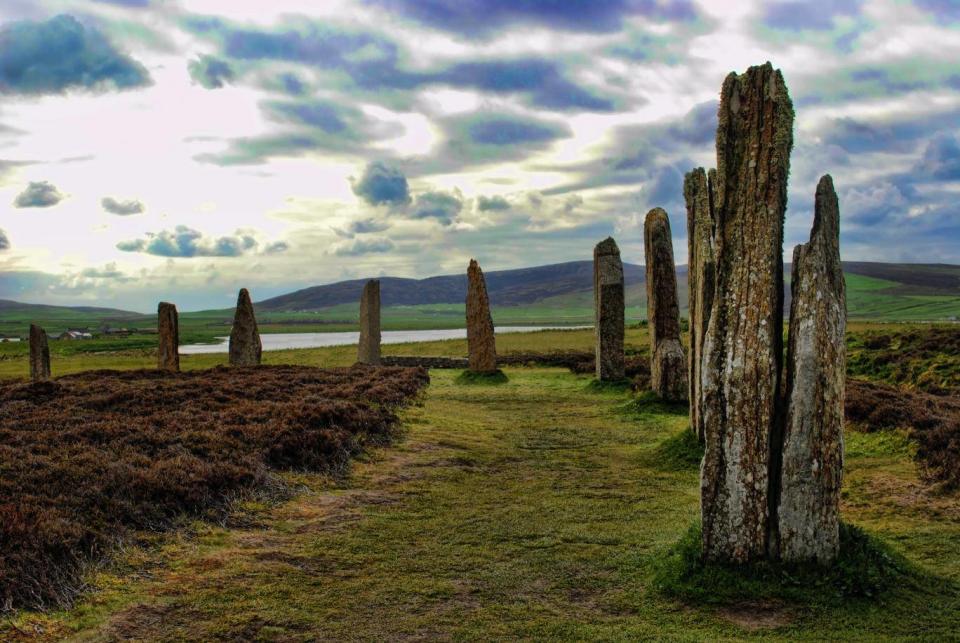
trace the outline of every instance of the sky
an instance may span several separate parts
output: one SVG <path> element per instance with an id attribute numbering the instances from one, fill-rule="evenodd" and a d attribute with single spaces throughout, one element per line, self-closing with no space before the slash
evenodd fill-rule
<path id="1" fill-rule="evenodd" d="M 833 175 L 841 206 L 841 254 L 847 260 L 960 263 L 960 1 L 946 0 L 408 0 L 3 0 L 0 4 L 0 298 L 37 303 L 108 306 L 148 312 L 163 298 L 185 310 L 229 307 L 243 286 L 258 300 L 311 285 L 382 275 L 419 277 L 460 272 L 474 256 L 487 271 L 591 258 L 593 245 L 612 234 L 627 262 L 643 263 L 643 216 L 654 206 L 670 214 L 677 264 L 685 264 L 687 251 L 682 175 L 697 166 L 714 167 L 717 99 L 725 75 L 769 60 L 783 72 L 796 112 L 784 256 L 809 237 L 816 181 L 825 172 Z"/>

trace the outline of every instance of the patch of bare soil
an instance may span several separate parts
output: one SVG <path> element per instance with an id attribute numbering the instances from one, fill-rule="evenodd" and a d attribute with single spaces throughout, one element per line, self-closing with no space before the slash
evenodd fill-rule
<path id="1" fill-rule="evenodd" d="M 793 613 L 781 604 L 774 602 L 748 602 L 717 609 L 717 615 L 735 625 L 749 631 L 758 631 L 776 629 L 790 624 L 793 620 Z"/>

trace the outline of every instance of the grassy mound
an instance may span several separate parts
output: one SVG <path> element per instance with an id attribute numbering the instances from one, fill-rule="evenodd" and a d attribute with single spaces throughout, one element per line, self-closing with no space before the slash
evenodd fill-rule
<path id="1" fill-rule="evenodd" d="M 356 368 L 326 370 L 304 367 L 257 367 L 169 374 L 156 371 L 96 371 L 35 384 L 9 383 L 0 386 L 0 609 L 63 604 L 76 593 L 80 568 L 87 561 L 100 559 L 131 530 L 164 528 L 182 514 L 203 515 L 223 507 L 233 494 L 269 482 L 269 468 L 337 471 L 368 441 L 385 441 L 397 429 L 396 409 L 414 398 L 430 379 L 424 369 Z"/>
<path id="2" fill-rule="evenodd" d="M 687 428 L 662 442 L 655 451 L 657 467 L 664 470 L 678 471 L 699 469 L 704 453 L 704 447 L 690 428 Z"/>
<path id="3" fill-rule="evenodd" d="M 839 599 L 875 598 L 887 591 L 911 583 L 918 573 L 900 556 L 856 526 L 840 523 L 840 556 L 831 566 L 761 562 L 740 566 L 704 562 L 701 557 L 701 530 L 699 524 L 692 526 L 660 562 L 656 571 L 655 585 L 663 594 L 694 604 L 731 605 L 746 601 L 775 599 L 805 605 L 829 605 Z"/>
<path id="4" fill-rule="evenodd" d="M 464 370 L 455 380 L 456 384 L 467 385 L 494 385 L 508 382 L 508 377 L 504 374 L 502 370 L 498 369 L 489 373 L 478 372 L 469 370 Z"/>

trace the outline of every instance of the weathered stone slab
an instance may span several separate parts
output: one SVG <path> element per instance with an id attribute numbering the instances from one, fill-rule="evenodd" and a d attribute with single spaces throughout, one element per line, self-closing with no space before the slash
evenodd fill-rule
<path id="1" fill-rule="evenodd" d="M 623 268 L 619 249 L 614 239 L 610 237 L 595 245 L 594 256 L 595 345 L 596 378 L 601 381 L 615 381 L 625 378 L 624 365 L 625 301 Z"/>
<path id="2" fill-rule="evenodd" d="M 490 311 L 489 302 L 484 276 L 477 262 L 471 258 L 468 269 L 468 289 L 466 301 L 466 316 L 469 369 L 481 373 L 491 373 L 497 371 L 497 361 L 495 343 L 494 327 Z"/>
<path id="3" fill-rule="evenodd" d="M 792 295 L 787 363 L 786 416 L 783 438 L 778 525 L 779 555 L 784 560 L 830 562 L 839 552 L 839 505 L 843 464 L 843 434 L 846 361 L 845 338 L 846 316 L 845 286 L 839 251 L 839 207 L 831 176 L 822 177 L 816 191 L 814 221 L 810 241 L 794 248 L 791 289 Z"/>
<path id="4" fill-rule="evenodd" d="M 247 289 L 243 287 L 239 292 L 237 304 L 229 342 L 229 363 L 233 366 L 255 366 L 261 364 L 262 346 L 251 298 Z"/>
<path id="5" fill-rule="evenodd" d="M 716 179 L 715 169 L 708 173 L 702 168 L 697 168 L 685 176 L 684 191 L 687 213 L 688 249 L 688 311 L 690 331 L 688 366 L 689 387 L 688 392 L 691 428 L 700 440 L 704 442 L 704 429 L 700 411 L 702 386 L 701 367 L 704 340 L 712 306 L 715 274 L 713 242 L 714 215 L 713 210 L 713 185 Z"/>
<path id="6" fill-rule="evenodd" d="M 681 339 L 677 285 L 671 233 L 668 214 L 662 208 L 654 208 L 647 213 L 644 224 L 648 328 L 651 348 L 651 389 L 659 396 L 668 401 L 682 401 L 688 397 L 687 365 Z"/>
<path id="7" fill-rule="evenodd" d="M 771 467 L 770 445 L 779 443 L 777 420 L 782 362 L 783 281 L 782 242 L 792 137 L 793 107 L 781 74 L 768 63 L 741 74 L 730 74 L 724 82 L 718 116 L 717 145 L 717 184 L 715 188 L 715 238 L 716 278 L 715 295 L 703 348 L 702 375 L 703 398 L 701 408 L 705 434 L 705 454 L 701 472 L 701 510 L 704 557 L 711 560 L 742 562 L 767 556 Z"/>
<path id="8" fill-rule="evenodd" d="M 41 381 L 50 379 L 51 374 L 50 354 L 47 333 L 40 327 L 31 323 L 29 337 L 30 365 L 30 376 L 32 381 Z"/>
<path id="9" fill-rule="evenodd" d="M 161 302 L 158 307 L 158 333 L 159 337 L 158 354 L 158 369 L 178 373 L 180 369 L 178 348 L 179 344 L 178 313 L 175 305 L 171 303 Z"/>
<path id="10" fill-rule="evenodd" d="M 380 312 L 380 280 L 369 280 L 365 285 L 362 293 L 360 307 L 360 331 L 358 351 L 358 362 L 363 364 L 376 365 L 381 364 L 381 335 Z"/>

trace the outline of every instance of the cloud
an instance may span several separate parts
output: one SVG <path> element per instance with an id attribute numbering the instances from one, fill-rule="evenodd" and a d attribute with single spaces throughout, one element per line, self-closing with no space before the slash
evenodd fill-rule
<path id="1" fill-rule="evenodd" d="M 941 19 L 948 21 L 960 21 L 960 5 L 954 0 L 914 0 L 915 5 Z"/>
<path id="2" fill-rule="evenodd" d="M 8 237 L 4 230 L 0 229 L 0 252 L 5 251 L 10 249 L 11 245 Z"/>
<path id="3" fill-rule="evenodd" d="M 21 193 L 16 198 L 13 205 L 17 208 L 32 208 L 30 207 L 43 208 L 50 207 L 55 205 L 65 198 L 54 185 L 46 181 L 30 182 L 27 188 Z"/>
<path id="4" fill-rule="evenodd" d="M 111 197 L 105 197 L 101 200 L 101 204 L 104 210 L 112 214 L 123 216 L 138 214 L 144 212 L 144 207 L 143 203 L 137 200 L 132 200 L 120 201 Z"/>
<path id="5" fill-rule="evenodd" d="M 258 242 L 252 235 L 239 232 L 232 236 L 206 237 L 200 232 L 183 225 L 179 225 L 172 231 L 163 231 L 155 233 L 147 233 L 145 238 L 123 241 L 117 244 L 118 249 L 125 252 L 139 252 L 156 256 L 188 258 L 193 257 L 234 257 L 255 253 L 258 247 Z"/>
<path id="6" fill-rule="evenodd" d="M 343 243 L 335 247 L 334 252 L 335 256 L 359 256 L 369 254 L 386 253 L 393 249 L 396 245 L 389 238 L 383 237 L 373 237 L 369 238 L 357 239 L 352 241 Z"/>
<path id="7" fill-rule="evenodd" d="M 97 2 L 132 8 L 145 8 L 149 6 L 152 0 L 94 0 Z"/>
<path id="8" fill-rule="evenodd" d="M 500 94 L 527 92 L 531 93 L 531 102 L 537 106 L 558 111 L 579 110 L 602 112 L 612 112 L 615 107 L 613 101 L 596 95 L 574 84 L 565 78 L 557 63 L 539 58 L 521 58 L 507 60 L 458 63 L 443 71 L 423 76 L 421 80 L 424 84 L 439 83 L 457 87 L 473 88 Z"/>
<path id="9" fill-rule="evenodd" d="M 778 29 L 794 31 L 811 30 L 829 30 L 833 28 L 835 17 L 840 16 L 855 16 L 859 14 L 862 0 L 818 0 L 813 7 L 808 0 L 789 0 L 784 1 L 764 3 L 766 7 L 764 22 L 767 26 Z"/>
<path id="10" fill-rule="evenodd" d="M 372 217 L 352 221 L 345 229 L 340 229 L 334 228 L 334 232 L 339 236 L 346 238 L 353 238 L 359 234 L 366 234 L 382 232 L 390 228 L 391 224 L 389 222 L 376 219 Z"/>
<path id="11" fill-rule="evenodd" d="M 410 197 L 407 179 L 402 172 L 379 161 L 375 161 L 368 164 L 359 180 L 351 180 L 353 193 L 371 205 L 404 205 L 410 202 Z"/>
<path id="12" fill-rule="evenodd" d="M 226 57 L 250 61 L 269 60 L 296 62 L 320 69 L 343 72 L 358 87 L 378 94 L 385 90 L 409 90 L 430 86 L 446 86 L 507 94 L 527 93 L 533 105 L 557 111 L 581 110 L 603 112 L 614 111 L 615 105 L 610 99 L 598 96 L 567 79 L 556 62 L 541 58 L 529 58 L 460 62 L 436 70 L 408 71 L 400 68 L 400 49 L 395 43 L 377 34 L 339 29 L 329 25 L 312 22 L 274 31 L 234 27 L 218 19 L 191 19 L 185 24 L 197 34 L 218 40 Z"/>
<path id="13" fill-rule="evenodd" d="M 435 219 L 444 225 L 450 225 L 463 208 L 463 199 L 459 193 L 435 192 L 427 192 L 418 195 L 412 209 L 411 215 L 416 219 Z"/>
<path id="14" fill-rule="evenodd" d="M 474 121 L 469 126 L 468 131 L 472 141 L 479 144 L 499 146 L 549 142 L 563 136 L 564 132 L 559 128 L 542 124 L 538 122 L 507 118 L 487 118 Z"/>
<path id="15" fill-rule="evenodd" d="M 279 254 L 285 252 L 289 249 L 289 243 L 282 241 L 277 241 L 269 244 L 263 249 L 263 254 Z"/>
<path id="16" fill-rule="evenodd" d="M 919 166 L 918 170 L 927 174 L 932 178 L 947 181 L 960 181 L 960 139 L 954 134 L 943 133 L 936 136 L 928 143 Z"/>
<path id="17" fill-rule="evenodd" d="M 11 23 L 0 28 L 0 93 L 30 94 L 58 94 L 70 89 L 104 90 L 109 88 L 125 89 L 149 85 L 152 81 L 143 65 L 117 50 L 100 32 L 91 27 L 86 27 L 71 15 L 60 15 L 43 22 L 24 21 Z"/>
<path id="18" fill-rule="evenodd" d="M 684 21 L 696 18 L 696 10 L 691 0 L 569 0 L 544 2 L 540 0 L 496 0 L 453 2 L 446 0 L 367 0 L 368 3 L 409 17 L 427 26 L 468 36 L 483 36 L 498 34 L 507 28 L 518 25 L 539 25 L 558 30 L 584 32 L 612 32 L 621 28 L 624 18 L 636 15 L 642 15 L 655 20 Z"/>
<path id="19" fill-rule="evenodd" d="M 217 89 L 234 80 L 234 72 L 228 62 L 214 56 L 206 55 L 201 55 L 198 59 L 188 62 L 188 70 L 192 79 L 206 89 Z"/>
<path id="20" fill-rule="evenodd" d="M 111 262 L 107 264 L 102 268 L 91 267 L 82 270 L 79 274 L 80 278 L 110 280 L 124 282 L 133 280 L 133 278 L 126 275 L 118 269 L 116 263 Z"/>
<path id="21" fill-rule="evenodd" d="M 330 102 L 317 100 L 312 100 L 303 102 L 268 102 L 263 105 L 274 119 L 317 128 L 327 133 L 332 134 L 340 133 L 347 129 L 347 123 L 340 107 Z"/>
<path id="22" fill-rule="evenodd" d="M 477 206 L 478 210 L 483 212 L 490 211 L 502 211 L 510 209 L 510 203 L 504 198 L 500 196 L 487 197 L 482 195 L 477 198 Z"/>

